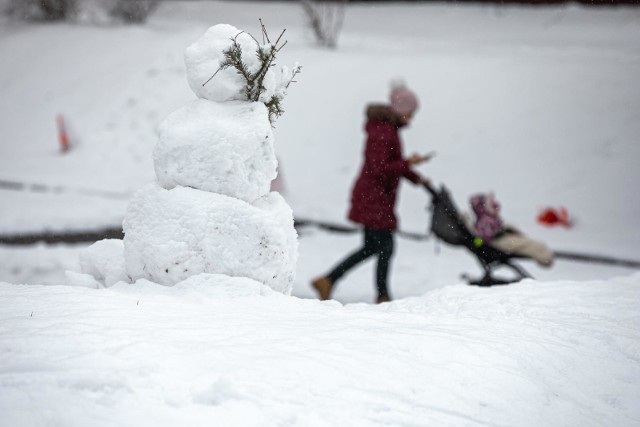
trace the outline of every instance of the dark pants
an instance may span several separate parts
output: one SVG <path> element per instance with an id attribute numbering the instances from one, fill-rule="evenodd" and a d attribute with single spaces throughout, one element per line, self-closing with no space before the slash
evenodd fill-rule
<path id="1" fill-rule="evenodd" d="M 389 230 L 372 229 L 364 228 L 364 244 L 362 248 L 351 254 L 333 269 L 327 276 L 334 284 L 349 270 L 368 258 L 374 255 L 378 256 L 376 275 L 376 283 L 379 296 L 388 295 L 387 283 L 390 263 L 394 248 L 393 231 Z"/>

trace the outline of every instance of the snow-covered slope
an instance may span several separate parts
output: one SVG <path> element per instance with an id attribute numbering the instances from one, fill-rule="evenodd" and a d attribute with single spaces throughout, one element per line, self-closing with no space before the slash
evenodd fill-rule
<path id="1" fill-rule="evenodd" d="M 232 283 L 210 276 L 168 288 L 145 282 L 99 290 L 85 288 L 0 285 L 4 303 L 0 308 L 3 368 L 0 378 L 0 424 L 8 426 L 215 425 L 270 426 L 484 425 L 553 426 L 633 426 L 640 420 L 636 399 L 640 391 L 640 333 L 636 308 L 640 300 L 640 275 L 622 279 L 590 282 L 524 283 L 482 291 L 461 285 L 385 305 L 323 303 L 280 295 L 249 280 Z"/>

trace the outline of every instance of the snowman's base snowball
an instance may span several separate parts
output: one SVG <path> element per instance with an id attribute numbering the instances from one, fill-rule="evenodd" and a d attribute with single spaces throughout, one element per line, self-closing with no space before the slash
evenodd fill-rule
<path id="1" fill-rule="evenodd" d="M 153 182 L 135 193 L 129 205 L 123 225 L 125 234 L 124 247 L 127 274 L 134 280 L 142 278 L 164 285 L 173 285 L 195 275 L 203 273 L 215 273 L 238 277 L 247 277 L 267 285 L 277 291 L 287 294 L 291 293 L 297 257 L 297 238 L 291 210 L 279 194 L 271 193 L 252 204 L 227 196 L 179 186 L 168 191 Z"/>

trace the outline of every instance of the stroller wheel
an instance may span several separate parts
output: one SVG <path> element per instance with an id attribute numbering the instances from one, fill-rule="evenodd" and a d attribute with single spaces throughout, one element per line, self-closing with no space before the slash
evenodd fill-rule
<path id="1" fill-rule="evenodd" d="M 515 279 L 511 280 L 495 277 L 490 274 L 487 274 L 480 278 L 474 278 L 470 277 L 467 273 L 464 273 L 459 276 L 463 280 L 469 285 L 484 287 L 488 287 L 498 285 L 505 285 L 519 281 L 521 279 Z"/>
<path id="2" fill-rule="evenodd" d="M 470 276 L 466 273 L 460 274 L 460 278 L 465 281 L 468 285 L 481 286 L 490 286 L 494 284 L 491 277 L 488 275 L 478 279 L 475 279 Z"/>

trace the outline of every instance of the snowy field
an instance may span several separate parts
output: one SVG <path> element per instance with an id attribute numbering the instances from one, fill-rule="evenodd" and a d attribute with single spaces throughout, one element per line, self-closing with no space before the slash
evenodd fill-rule
<path id="1" fill-rule="evenodd" d="M 297 217 L 345 224 L 350 190 L 361 163 L 364 105 L 386 100 L 390 80 L 400 75 L 418 95 L 422 104 L 411 127 L 403 131 L 406 152 L 438 151 L 437 158 L 418 169 L 436 183 L 445 183 L 462 208 L 474 192 L 494 190 L 506 219 L 556 250 L 640 260 L 640 120 L 640 8 L 611 8 L 385 4 L 348 6 L 337 51 L 315 47 L 299 7 L 293 3 L 210 2 L 167 2 L 142 26 L 107 25 L 103 23 L 29 24 L 0 20 L 0 130 L 0 181 L 26 184 L 27 192 L 0 187 L 0 234 L 93 229 L 120 225 L 132 193 L 155 178 L 151 156 L 161 119 L 194 98 L 186 82 L 183 51 L 211 25 L 224 22 L 258 35 L 260 17 L 273 34 L 286 27 L 287 44 L 278 57 L 282 64 L 302 63 L 303 70 L 284 102 L 285 113 L 273 129 L 284 195 Z M 301 228 L 293 296 L 279 295 L 253 281 L 206 276 L 170 288 L 143 281 L 100 289 L 72 286 L 65 271 L 79 271 L 79 255 L 89 244 L 64 245 L 0 246 L 0 426 L 172 425 L 307 426 L 363 425 L 640 426 L 640 273 L 638 269 L 560 259 L 548 270 L 526 261 L 521 263 L 537 280 L 483 290 L 461 284 L 460 273 L 480 273 L 474 257 L 464 250 L 398 237 L 391 279 L 392 304 L 374 305 L 373 266 L 367 263 L 340 283 L 333 302 L 317 302 L 308 282 L 357 246 L 361 236 Z M 424 234 L 429 221 L 428 194 L 404 183 L 398 207 L 401 230 Z M 575 226 L 569 228 L 542 227 L 535 220 L 540 208 L 566 206 Z M 59 153 L 55 117 L 63 114 L 74 144 L 68 153 Z"/>

